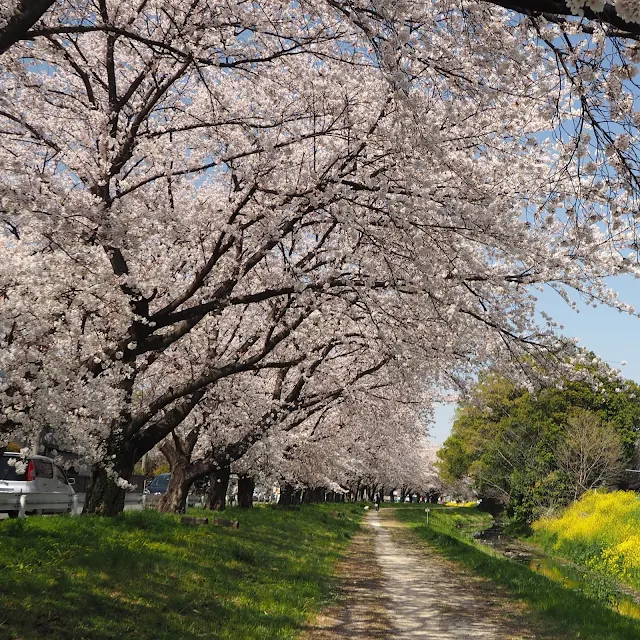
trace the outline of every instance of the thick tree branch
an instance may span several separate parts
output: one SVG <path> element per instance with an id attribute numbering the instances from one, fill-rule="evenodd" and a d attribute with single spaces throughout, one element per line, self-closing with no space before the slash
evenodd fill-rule
<path id="1" fill-rule="evenodd" d="M 557 22 L 557 16 L 574 16 L 566 2 L 559 0 L 490 0 L 490 4 L 497 5 L 525 15 L 546 17 L 549 21 Z M 626 22 L 618 14 L 613 5 L 605 4 L 604 9 L 598 13 L 586 6 L 583 9 L 585 18 L 608 25 L 616 29 L 616 33 L 608 33 L 620 37 L 628 37 L 635 38 L 640 37 L 640 24 Z"/>
<path id="2" fill-rule="evenodd" d="M 24 39 L 27 33 L 55 2 L 55 0 L 20 0 L 14 14 L 4 27 L 0 28 L 0 55 L 7 51 L 11 46 Z"/>

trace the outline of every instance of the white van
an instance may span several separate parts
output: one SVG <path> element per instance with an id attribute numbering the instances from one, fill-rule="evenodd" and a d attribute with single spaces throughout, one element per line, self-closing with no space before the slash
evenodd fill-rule
<path id="1" fill-rule="evenodd" d="M 18 517 L 20 495 L 24 494 L 26 498 L 26 512 L 39 514 L 46 513 L 70 513 L 72 509 L 74 491 L 71 486 L 73 479 L 68 480 L 64 471 L 50 458 L 36 455 L 23 459 L 20 454 L 5 452 L 0 457 L 0 513 L 6 513 L 11 517 Z M 15 462 L 27 463 L 24 471 L 16 468 Z"/>

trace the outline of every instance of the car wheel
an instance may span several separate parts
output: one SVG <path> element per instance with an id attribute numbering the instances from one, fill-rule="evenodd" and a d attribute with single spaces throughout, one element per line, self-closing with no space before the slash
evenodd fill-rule
<path id="1" fill-rule="evenodd" d="M 8 517 L 13 519 L 18 517 L 18 512 L 17 510 L 13 510 L 7 512 Z"/>

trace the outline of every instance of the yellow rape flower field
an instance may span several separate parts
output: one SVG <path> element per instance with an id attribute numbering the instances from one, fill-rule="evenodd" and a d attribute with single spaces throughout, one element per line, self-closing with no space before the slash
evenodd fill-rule
<path id="1" fill-rule="evenodd" d="M 534 535 L 533 540 L 543 546 L 548 552 L 562 556 L 640 589 L 640 498 L 637 493 L 629 491 L 617 491 L 609 493 L 589 492 L 566 509 L 560 517 L 540 519 L 533 524 Z"/>

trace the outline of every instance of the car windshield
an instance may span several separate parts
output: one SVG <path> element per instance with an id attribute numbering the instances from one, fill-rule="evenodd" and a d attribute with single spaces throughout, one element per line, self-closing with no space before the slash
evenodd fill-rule
<path id="1" fill-rule="evenodd" d="M 155 488 L 153 489 L 163 488 L 167 488 L 168 486 L 170 476 L 168 474 L 166 475 L 163 474 L 153 479 L 148 488 Z"/>
<path id="2" fill-rule="evenodd" d="M 27 475 L 26 470 L 22 473 L 17 472 L 13 461 L 20 461 L 21 458 L 5 456 L 0 456 L 0 480 L 11 481 L 27 481 Z M 8 464 L 11 459 L 12 463 Z"/>

